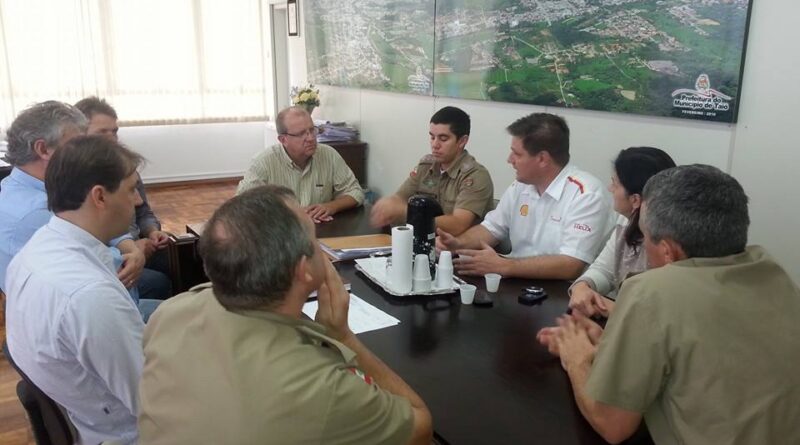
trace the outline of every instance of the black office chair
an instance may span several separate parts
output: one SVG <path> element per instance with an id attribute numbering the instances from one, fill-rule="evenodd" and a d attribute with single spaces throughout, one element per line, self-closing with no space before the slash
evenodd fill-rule
<path id="1" fill-rule="evenodd" d="M 17 383 L 17 396 L 25 409 L 33 431 L 36 445 L 72 445 L 74 441 L 71 422 L 54 401 L 36 386 L 18 366 L 13 360 L 8 349 L 7 344 L 4 340 L 2 347 L 3 353 L 8 361 L 23 379 Z"/>

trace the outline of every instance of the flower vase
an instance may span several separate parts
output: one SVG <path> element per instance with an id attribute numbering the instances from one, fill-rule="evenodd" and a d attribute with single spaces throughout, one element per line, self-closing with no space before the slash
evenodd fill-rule
<path id="1" fill-rule="evenodd" d="M 302 104 L 301 107 L 302 107 L 307 111 L 310 116 L 316 107 L 316 105 L 310 104 Z"/>

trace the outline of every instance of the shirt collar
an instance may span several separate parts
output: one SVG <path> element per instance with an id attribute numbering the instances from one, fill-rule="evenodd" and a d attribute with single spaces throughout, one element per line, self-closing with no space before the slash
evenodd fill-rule
<path id="1" fill-rule="evenodd" d="M 103 243 L 93 235 L 84 229 L 70 222 L 55 215 L 53 215 L 47 225 L 52 230 L 67 237 L 77 241 L 81 244 L 94 250 L 104 263 L 113 264 L 113 260 L 108 246 Z"/>
<path id="2" fill-rule="evenodd" d="M 460 155 L 459 155 L 445 172 L 449 176 L 454 179 L 457 178 L 459 172 L 462 166 L 462 165 L 469 155 L 465 148 Z"/>
<path id="3" fill-rule="evenodd" d="M 43 181 L 38 179 L 18 168 L 14 167 L 11 172 L 9 176 L 23 185 L 27 187 L 30 187 L 46 193 L 45 185 Z"/>
<path id="4" fill-rule="evenodd" d="M 277 144 L 276 148 L 284 162 L 288 164 L 292 168 L 298 170 L 304 171 L 308 169 L 313 161 L 314 155 L 316 155 L 316 150 L 314 154 L 311 156 L 306 164 L 306 167 L 302 169 L 294 163 L 294 162 L 288 154 L 285 148 L 282 144 Z"/>
<path id="5" fill-rule="evenodd" d="M 570 164 L 564 166 L 560 172 L 556 177 L 550 184 L 544 192 L 549 195 L 557 201 L 560 200 L 567 183 L 569 175 L 573 173 L 574 169 Z"/>

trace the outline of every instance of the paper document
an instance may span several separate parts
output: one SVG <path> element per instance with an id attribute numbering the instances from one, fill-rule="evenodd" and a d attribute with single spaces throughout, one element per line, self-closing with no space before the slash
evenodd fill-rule
<path id="1" fill-rule="evenodd" d="M 395 318 L 363 300 L 351 293 L 348 317 L 348 323 L 351 330 L 356 334 L 381 329 L 399 324 L 401 321 Z M 313 320 L 318 309 L 318 303 L 315 299 L 304 304 L 302 311 Z"/>

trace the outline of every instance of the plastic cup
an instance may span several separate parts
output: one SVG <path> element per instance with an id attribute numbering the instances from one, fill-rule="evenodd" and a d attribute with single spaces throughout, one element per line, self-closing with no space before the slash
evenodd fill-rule
<path id="1" fill-rule="evenodd" d="M 459 286 L 460 292 L 460 296 L 462 304 L 469 305 L 473 303 L 474 298 L 477 287 L 473 285 L 468 284 L 464 284 Z"/>
<path id="2" fill-rule="evenodd" d="M 498 291 L 501 278 L 500 274 L 493 273 L 485 274 L 486 290 L 491 293 L 494 293 Z"/>

